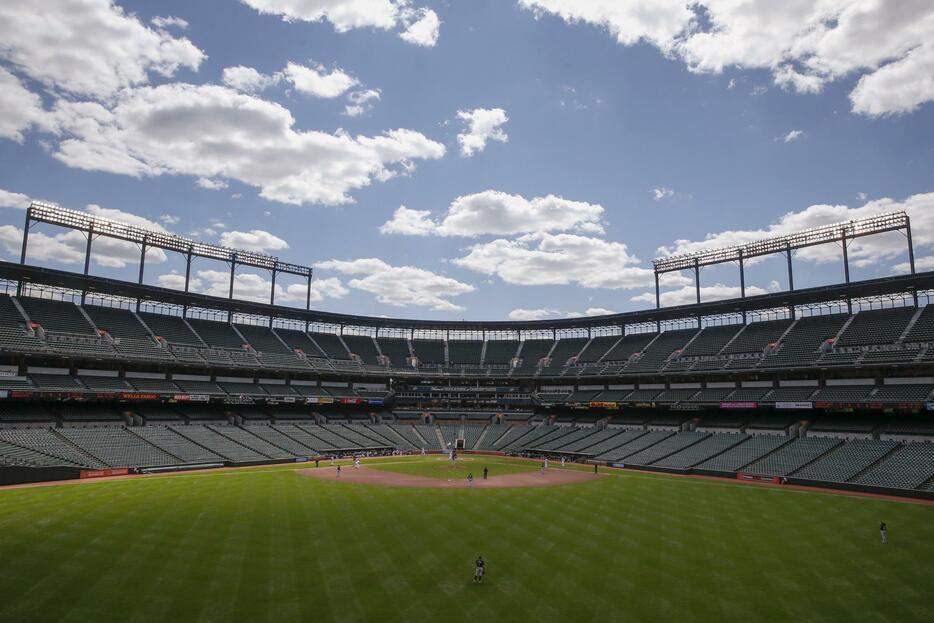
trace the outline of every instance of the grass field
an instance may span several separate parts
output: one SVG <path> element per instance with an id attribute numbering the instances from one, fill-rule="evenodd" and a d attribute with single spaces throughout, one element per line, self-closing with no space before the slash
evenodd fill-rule
<path id="1" fill-rule="evenodd" d="M 0 491 L 0 621 L 144 622 L 153 621 L 534 621 L 934 621 L 934 507 L 904 503 L 627 472 L 584 484 L 548 488 L 465 490 L 384 488 L 308 478 L 278 467 Z M 440 470 L 433 457 L 384 461 L 383 469 Z M 480 553 L 489 563 L 486 583 L 472 584 L 473 560 Z M 876 527 L 883 518 L 890 527 L 890 544 L 880 546 Z"/>
<path id="2" fill-rule="evenodd" d="M 539 471 L 540 463 L 536 461 L 520 460 L 494 456 L 470 455 L 459 457 L 453 466 L 448 458 L 436 455 L 410 459 L 400 460 L 396 457 L 368 462 L 368 467 L 392 472 L 445 479 L 463 479 L 471 472 L 475 478 L 481 478 L 485 465 L 489 470 L 489 476 Z"/>

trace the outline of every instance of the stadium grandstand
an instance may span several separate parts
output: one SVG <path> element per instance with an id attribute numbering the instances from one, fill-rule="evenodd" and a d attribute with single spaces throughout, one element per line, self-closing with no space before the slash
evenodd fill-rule
<path id="1" fill-rule="evenodd" d="M 0 464 L 10 467 L 63 467 L 88 470 L 123 468 L 145 470 L 290 461 L 367 452 L 467 450 L 545 456 L 650 470 L 784 481 L 924 496 L 934 491 L 934 419 L 934 314 L 929 312 L 934 273 L 924 273 L 596 317 L 520 322 L 449 322 L 349 316 L 206 295 L 0 261 Z M 311 277 L 310 269 L 280 264 L 277 259 L 200 244 L 201 254 Z M 727 251 L 721 257 L 665 258 L 656 262 L 657 274 L 732 259 Z M 77 225 L 129 239 L 149 234 L 84 217 Z M 795 236 L 746 246 L 744 258 L 810 241 Z M 41 203 L 30 208 L 29 217 L 69 224 L 73 214 Z M 846 224 L 855 236 L 897 228 L 902 222 L 894 217 L 871 223 Z M 194 242 L 165 238 L 163 247 L 188 252 Z"/>

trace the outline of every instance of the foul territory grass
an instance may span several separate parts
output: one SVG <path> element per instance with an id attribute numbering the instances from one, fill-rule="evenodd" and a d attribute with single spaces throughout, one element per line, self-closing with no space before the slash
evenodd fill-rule
<path id="1" fill-rule="evenodd" d="M 269 468 L 0 491 L 0 621 L 136 622 L 163 621 L 536 621 L 934 621 L 934 507 L 903 503 L 626 472 L 583 484 L 548 488 L 461 490 L 385 488 L 302 477 L 291 468 Z M 480 553 L 488 562 L 485 584 L 472 584 L 473 560 Z M 879 544 L 878 521 L 889 523 L 889 545 Z M 420 456 L 411 465 L 427 464 Z"/>

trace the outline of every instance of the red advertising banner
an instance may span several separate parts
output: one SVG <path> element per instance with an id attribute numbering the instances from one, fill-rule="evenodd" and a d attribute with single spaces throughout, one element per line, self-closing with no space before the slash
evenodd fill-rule
<path id="1" fill-rule="evenodd" d="M 149 393 L 127 392 L 119 393 L 119 398 L 122 400 L 143 401 L 160 400 L 160 394 Z"/>
<path id="2" fill-rule="evenodd" d="M 777 476 L 771 476 L 748 474 L 741 472 L 737 472 L 737 478 L 738 480 L 771 482 L 775 484 L 780 484 L 780 478 Z"/>
<path id="3" fill-rule="evenodd" d="M 109 468 L 111 469 L 87 470 L 80 470 L 80 479 L 123 475 L 127 475 L 129 472 L 128 468 Z"/>

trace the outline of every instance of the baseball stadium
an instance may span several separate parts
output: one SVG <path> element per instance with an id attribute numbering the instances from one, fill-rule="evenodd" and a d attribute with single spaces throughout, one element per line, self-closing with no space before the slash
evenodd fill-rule
<path id="1" fill-rule="evenodd" d="M 193 257 L 312 277 L 312 269 L 281 263 L 273 257 L 205 244 L 38 203 L 27 209 L 27 222 L 40 222 L 137 243 L 142 251 L 137 284 L 11 262 L 0 262 L 3 371 L 0 446 L 3 547 L 3 620 L 425 620 L 439 616 L 454 620 L 744 619 L 754 611 L 756 620 L 925 620 L 929 617 L 934 489 L 934 306 L 934 272 L 582 319 L 515 322 L 447 322 L 351 316 L 144 286 L 145 249 L 154 246 Z M 895 230 L 911 234 L 908 215 L 895 213 L 724 249 L 656 260 L 656 275 L 747 259 L 821 244 L 841 244 Z M 488 568 L 482 587 L 468 581 L 478 553 Z M 891 542 L 874 549 L 880 517 L 891 527 Z"/>
<path id="2" fill-rule="evenodd" d="M 933 623 L 934 608 L 934 1 L 922 0 L 0 0 L 0 623 Z"/>

